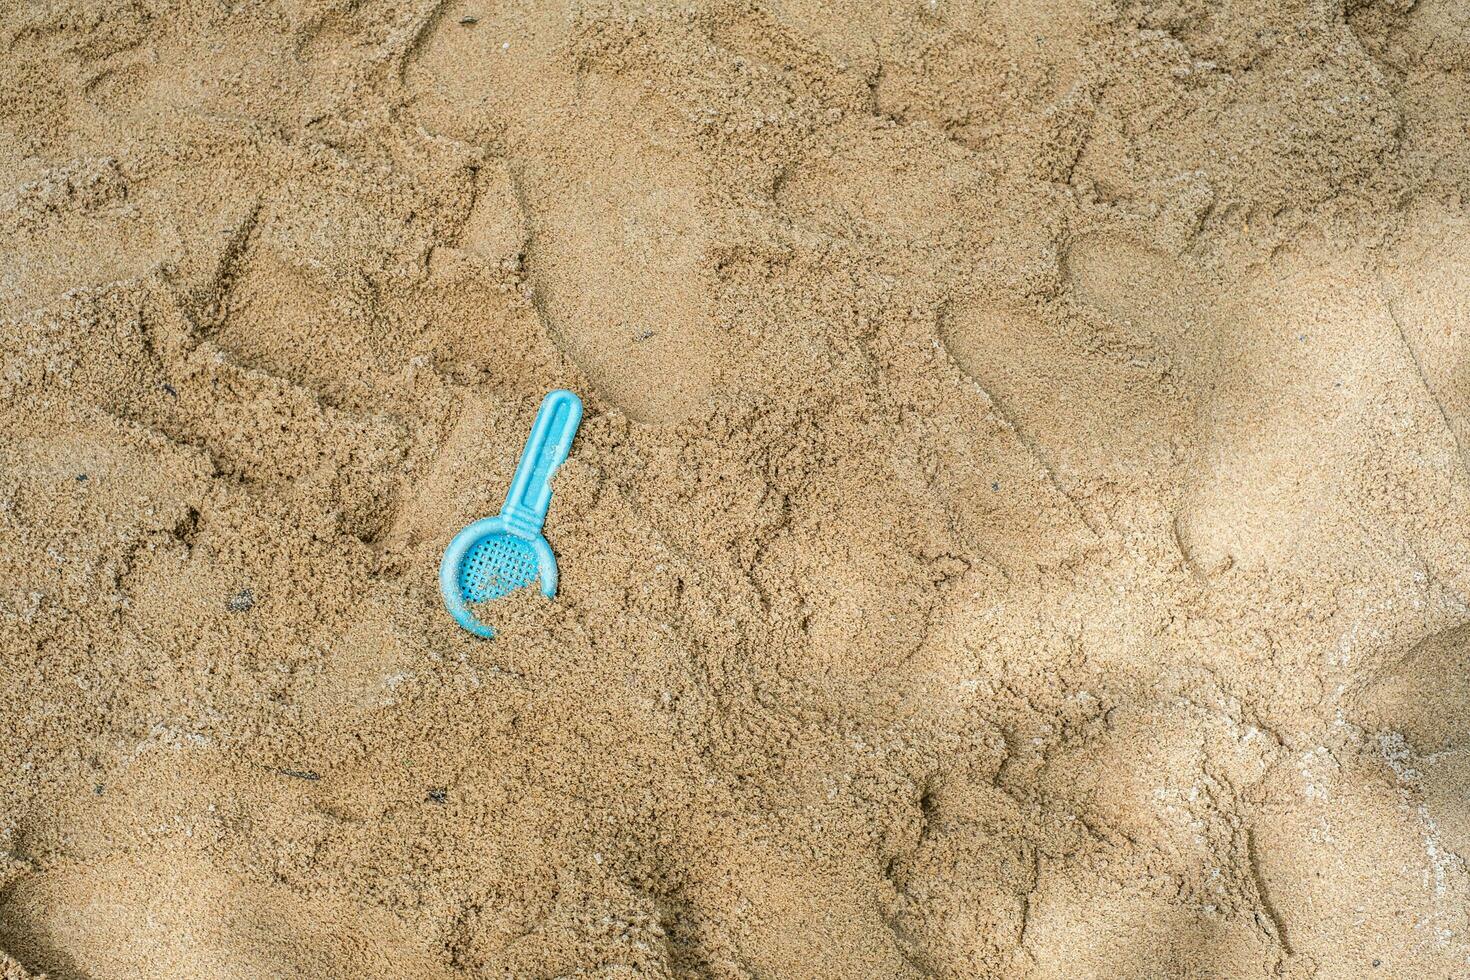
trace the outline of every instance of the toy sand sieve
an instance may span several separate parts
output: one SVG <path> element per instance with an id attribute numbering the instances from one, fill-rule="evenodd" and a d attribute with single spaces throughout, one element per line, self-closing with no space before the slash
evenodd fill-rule
<path id="1" fill-rule="evenodd" d="M 439 576 L 440 593 L 450 614 L 464 629 L 483 637 L 494 637 L 494 628 L 478 620 L 468 604 L 496 599 L 539 581 L 544 595 L 554 598 L 557 588 L 557 566 L 555 557 L 542 531 L 552 495 L 551 481 L 558 467 L 566 460 L 582 417 L 584 407 L 576 394 L 566 390 L 554 390 L 543 399 L 501 511 L 497 516 L 484 518 L 465 527 L 452 539 L 441 561 Z"/>

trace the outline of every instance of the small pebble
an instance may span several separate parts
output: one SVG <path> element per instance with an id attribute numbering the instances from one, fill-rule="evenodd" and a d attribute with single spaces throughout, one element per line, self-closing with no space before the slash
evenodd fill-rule
<path id="1" fill-rule="evenodd" d="M 80 474 L 77 474 L 75 478 L 76 482 L 83 482 L 88 480 L 88 475 L 84 473 Z"/>
<path id="2" fill-rule="evenodd" d="M 992 492 L 999 492 L 999 483 L 994 481 L 991 485 Z"/>
<path id="3" fill-rule="evenodd" d="M 227 601 L 226 606 L 229 611 L 237 613 L 250 610 L 255 605 L 255 599 L 251 590 L 247 588 L 239 591 Z"/>
<path id="4" fill-rule="evenodd" d="M 466 15 L 460 18 L 459 23 L 463 26 L 472 26 L 478 22 L 478 17 L 474 15 Z"/>
<path id="5" fill-rule="evenodd" d="M 445 803 L 447 799 L 447 790 L 443 788 L 433 788 L 428 791 L 427 796 L 427 801 L 439 804 Z"/>
<path id="6" fill-rule="evenodd" d="M 94 793 L 99 796 L 103 794 L 104 790 L 104 784 L 94 784 Z"/>

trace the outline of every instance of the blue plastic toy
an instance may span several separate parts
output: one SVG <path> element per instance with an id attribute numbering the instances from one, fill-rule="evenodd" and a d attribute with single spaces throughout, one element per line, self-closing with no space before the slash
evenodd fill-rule
<path id="1" fill-rule="evenodd" d="M 556 595 L 558 572 L 555 557 L 542 531 L 552 495 L 551 481 L 557 469 L 566 460 L 582 417 L 584 407 L 576 394 L 566 390 L 554 390 L 543 399 L 499 516 L 480 519 L 458 532 L 444 553 L 439 572 L 440 591 L 448 611 L 463 628 L 481 637 L 494 637 L 494 629 L 475 618 L 467 603 L 497 599 L 539 580 L 543 594 L 550 598 Z"/>

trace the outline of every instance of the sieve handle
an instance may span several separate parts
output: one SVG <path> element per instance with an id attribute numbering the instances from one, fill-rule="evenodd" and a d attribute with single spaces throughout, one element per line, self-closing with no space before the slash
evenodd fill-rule
<path id="1" fill-rule="evenodd" d="M 571 391 L 559 389 L 549 393 L 542 401 L 500 515 L 509 529 L 523 536 L 539 535 L 551 501 L 551 481 L 557 469 L 567 459 L 583 413 L 582 401 Z"/>

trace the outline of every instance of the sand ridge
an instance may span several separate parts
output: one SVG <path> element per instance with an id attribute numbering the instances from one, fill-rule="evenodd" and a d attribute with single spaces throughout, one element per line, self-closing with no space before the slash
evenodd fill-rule
<path id="1" fill-rule="evenodd" d="M 241 977 L 1461 977 L 1469 970 L 1470 496 L 1465 269 L 1470 266 L 1470 18 L 1458 3 L 780 3 L 287 2 L 225 6 L 196 0 L 65 1 L 0 12 L 0 531 L 0 977 Z M 501 636 L 486 644 L 455 628 L 434 593 L 438 555 L 459 526 L 497 509 L 541 394 L 556 386 L 581 392 L 588 411 L 546 526 L 563 576 L 555 603 L 526 592 L 497 607 Z"/>

